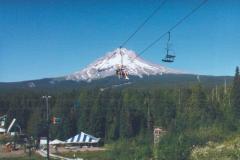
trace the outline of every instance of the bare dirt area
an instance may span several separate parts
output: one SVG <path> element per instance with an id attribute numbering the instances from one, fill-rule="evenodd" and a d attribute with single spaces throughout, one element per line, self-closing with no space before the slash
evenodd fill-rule
<path id="1" fill-rule="evenodd" d="M 0 146 L 0 159 L 3 158 L 14 158 L 27 156 L 26 155 L 24 152 L 24 150 L 19 150 L 8 152 L 5 150 L 5 146 L 1 145 Z"/>

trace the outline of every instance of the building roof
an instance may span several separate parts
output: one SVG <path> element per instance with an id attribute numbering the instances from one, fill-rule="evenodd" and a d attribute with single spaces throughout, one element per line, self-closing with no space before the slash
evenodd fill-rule
<path id="1" fill-rule="evenodd" d="M 52 145 L 62 144 L 66 143 L 66 142 L 56 139 L 52 141 L 49 143 Z"/>
<path id="2" fill-rule="evenodd" d="M 80 132 L 82 133 L 76 135 L 73 137 L 72 137 L 65 141 L 68 143 L 98 143 L 100 139 L 101 138 L 97 138 L 91 135 L 87 134 L 83 132 Z"/>
<path id="3" fill-rule="evenodd" d="M 0 133 L 5 133 L 6 131 L 6 129 L 2 128 L 0 128 Z"/>

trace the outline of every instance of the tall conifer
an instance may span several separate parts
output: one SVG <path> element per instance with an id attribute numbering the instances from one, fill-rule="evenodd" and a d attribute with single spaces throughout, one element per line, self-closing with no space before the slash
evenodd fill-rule
<path id="1" fill-rule="evenodd" d="M 240 119 L 240 82 L 239 67 L 236 67 L 236 70 L 233 84 L 232 93 L 232 104 L 234 113 L 236 118 L 239 119 Z"/>

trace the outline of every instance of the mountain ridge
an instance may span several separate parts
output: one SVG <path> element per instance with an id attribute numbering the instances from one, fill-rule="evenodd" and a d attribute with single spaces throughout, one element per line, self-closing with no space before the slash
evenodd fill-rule
<path id="1" fill-rule="evenodd" d="M 137 87 L 146 86 L 157 86 L 188 85 L 195 84 L 200 82 L 204 84 L 214 86 L 223 84 L 224 80 L 231 82 L 233 77 L 229 76 L 221 76 L 199 75 L 186 73 L 146 61 L 137 56 L 137 54 L 133 51 L 122 48 L 120 53 L 120 49 L 115 49 L 114 51 L 106 53 L 106 55 L 97 59 L 97 60 L 90 64 L 85 68 L 79 71 L 69 75 L 49 78 L 45 78 L 33 80 L 29 80 L 17 82 L 0 82 L 0 88 L 11 88 L 9 89 L 18 88 L 28 88 L 32 89 L 37 88 L 51 88 L 55 89 L 60 88 L 67 88 L 92 87 L 99 87 L 108 88 L 112 86 L 118 87 L 125 86 L 139 86 Z M 121 64 L 121 53 L 123 56 L 123 64 L 126 68 L 129 73 L 130 80 L 126 80 L 120 79 L 115 76 L 116 65 Z"/>
<path id="2" fill-rule="evenodd" d="M 55 90 L 53 91 L 60 90 L 68 90 L 86 88 L 116 88 L 115 85 L 117 88 L 128 87 L 146 88 L 169 87 L 177 87 L 190 86 L 201 83 L 204 86 L 215 87 L 220 85 L 223 86 L 226 79 L 226 81 L 229 86 L 232 82 L 233 78 L 232 76 L 208 76 L 200 75 L 199 77 L 195 75 L 185 74 L 164 74 L 161 75 L 144 76 L 141 78 L 134 76 L 130 76 L 130 80 L 118 79 L 117 77 L 113 76 L 108 77 L 94 80 L 90 83 L 86 81 L 77 81 L 60 79 L 48 78 L 18 82 L 11 82 L 7 83 L 7 82 L 0 83 L 0 91 L 4 92 L 7 91 L 15 91 L 19 89 L 42 90 L 46 91 Z"/>
<path id="3" fill-rule="evenodd" d="M 119 49 L 119 48 L 111 52 L 106 53 L 105 56 L 98 58 L 95 62 L 91 63 L 85 68 L 72 74 L 66 76 L 66 80 L 71 80 L 80 81 L 82 80 L 90 82 L 93 80 L 98 79 L 104 78 L 115 75 L 115 71 L 117 67 L 117 65 L 121 65 L 121 60 L 122 58 L 122 62 L 126 69 L 129 74 L 133 76 L 137 76 L 141 78 L 145 75 L 149 76 L 150 75 L 172 74 L 181 74 L 185 73 L 171 68 L 165 67 L 159 64 L 155 64 L 144 60 L 137 56 L 137 55 L 134 51 L 123 48 Z"/>

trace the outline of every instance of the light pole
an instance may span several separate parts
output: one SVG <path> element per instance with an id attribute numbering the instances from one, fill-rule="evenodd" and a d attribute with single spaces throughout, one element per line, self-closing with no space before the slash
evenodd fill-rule
<path id="1" fill-rule="evenodd" d="M 49 96 L 45 95 L 47 96 L 42 96 L 42 98 L 46 100 L 46 106 L 47 116 L 46 114 L 47 122 L 47 127 L 46 125 L 47 129 L 47 160 L 49 160 L 50 159 L 49 154 L 49 107 L 48 100 L 52 97 L 50 96 Z"/>
<path id="2" fill-rule="evenodd" d="M 20 134 L 21 136 L 22 131 L 21 133 L 21 128 L 19 124 L 17 124 L 16 127 L 18 127 Z"/>

